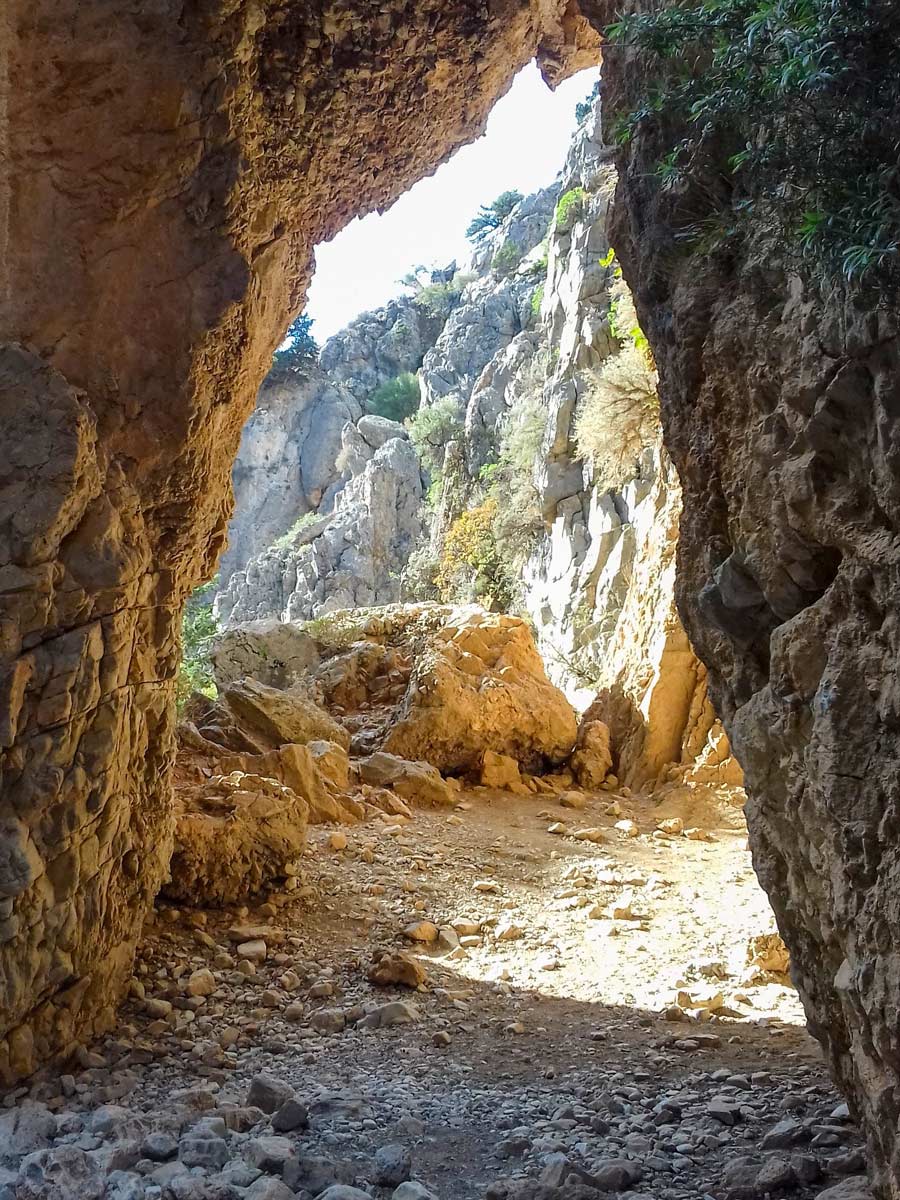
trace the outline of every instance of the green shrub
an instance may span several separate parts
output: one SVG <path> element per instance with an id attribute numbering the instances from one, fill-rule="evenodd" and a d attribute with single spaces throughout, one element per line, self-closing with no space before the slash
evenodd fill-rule
<path id="1" fill-rule="evenodd" d="M 446 318 L 456 304 L 463 289 L 472 277 L 468 275 L 457 271 L 452 280 L 433 282 L 420 287 L 414 298 L 415 303 L 428 317 Z"/>
<path id="2" fill-rule="evenodd" d="M 696 252 L 713 253 L 752 227 L 787 264 L 816 279 L 897 283 L 900 278 L 900 179 L 896 165 L 900 131 L 900 6 L 890 0 L 686 0 L 631 14 L 607 29 L 606 57 L 627 57 L 626 85 L 613 120 L 621 144 L 641 133 L 644 144 L 656 148 L 658 189 L 678 191 L 676 237 Z"/>
<path id="3" fill-rule="evenodd" d="M 293 545 L 298 535 L 304 530 L 316 522 L 320 518 L 316 512 L 308 512 L 299 516 L 288 530 L 273 541 L 272 547 L 276 549 L 287 549 Z"/>
<path id="4" fill-rule="evenodd" d="M 422 405 L 406 422 L 412 441 L 424 466 L 431 472 L 439 471 L 444 459 L 444 449 L 449 441 L 456 439 L 463 432 L 463 420 L 459 403 L 450 396 L 441 398 L 430 405 Z"/>
<path id="5" fill-rule="evenodd" d="M 506 218 L 523 198 L 522 194 L 517 191 L 505 191 L 490 204 L 481 206 L 478 213 L 469 224 L 466 233 L 467 238 L 474 243 L 480 242 L 491 232 L 500 226 Z"/>
<path id="6" fill-rule="evenodd" d="M 311 333 L 312 318 L 301 314 L 291 324 L 284 339 L 290 343 L 283 349 L 279 349 L 273 357 L 273 363 L 267 377 L 267 381 L 284 382 L 294 378 L 302 379 L 307 377 L 310 366 L 316 362 L 319 352 L 319 348 Z"/>
<path id="7" fill-rule="evenodd" d="M 368 411 L 395 421 L 402 422 L 411 417 L 418 407 L 420 396 L 418 377 L 410 372 L 405 372 L 378 386 L 368 401 Z"/>
<path id="8" fill-rule="evenodd" d="M 301 626 L 302 630 L 315 640 L 325 650 L 335 652 L 346 649 L 364 637 L 363 628 L 367 617 L 345 610 L 337 611 L 303 622 Z"/>
<path id="9" fill-rule="evenodd" d="M 575 421 L 575 438 L 579 456 L 592 462 L 596 479 L 604 488 L 613 489 L 620 485 L 632 471 L 643 449 L 655 440 L 659 422 L 656 376 L 645 355 L 633 342 L 628 341 L 620 352 L 606 359 L 577 405 Z"/>
<path id="10" fill-rule="evenodd" d="M 531 308 L 532 314 L 535 318 L 539 317 L 543 301 L 545 290 L 545 285 L 542 281 L 534 291 L 531 298 Z"/>
<path id="11" fill-rule="evenodd" d="M 492 270 L 501 275 L 507 275 L 513 273 L 520 263 L 522 258 L 522 252 L 517 243 L 507 238 L 495 253 L 491 263 Z"/>
<path id="12" fill-rule="evenodd" d="M 560 232 L 567 233 L 583 214 L 586 194 L 584 188 L 579 186 L 569 190 L 560 197 L 557 203 L 554 215 L 554 228 Z"/>
<path id="13" fill-rule="evenodd" d="M 444 483 L 442 471 L 438 468 L 434 468 L 431 473 L 432 478 L 425 495 L 425 503 L 427 507 L 433 511 L 439 507 L 442 499 L 443 487 Z"/>
<path id="14" fill-rule="evenodd" d="M 217 695 L 209 654 L 211 641 L 218 631 L 212 608 L 212 603 L 218 583 L 214 580 L 194 591 L 186 603 L 182 619 L 181 636 L 181 658 L 176 685 L 176 702 L 179 713 L 183 710 L 192 693 L 198 692 L 212 699 Z"/>
<path id="15" fill-rule="evenodd" d="M 539 392 L 531 392 L 517 407 L 514 419 L 506 427 L 502 441 L 500 457 L 501 464 L 508 472 L 531 475 L 535 462 L 540 456 L 547 419 L 547 412 L 541 405 Z M 537 369 L 542 369 L 544 364 L 538 364 Z"/>
<path id="16" fill-rule="evenodd" d="M 436 583 L 436 577 L 439 567 L 439 560 L 427 540 L 411 554 L 401 574 L 401 600 L 405 602 L 440 599 L 440 593 Z"/>

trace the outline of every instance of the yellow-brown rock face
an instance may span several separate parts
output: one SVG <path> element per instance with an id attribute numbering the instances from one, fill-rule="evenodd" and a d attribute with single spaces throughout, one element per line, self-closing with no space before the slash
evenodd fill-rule
<path id="1" fill-rule="evenodd" d="M 575 712 L 562 693 L 549 682 L 528 625 L 519 618 L 473 610 L 450 615 L 436 636 L 433 652 L 418 659 L 402 709 L 383 744 L 383 749 L 402 758 L 422 758 L 445 772 L 480 771 L 485 749 L 506 755 L 529 767 L 562 762 L 572 751 L 577 733 Z"/>
<path id="2" fill-rule="evenodd" d="M 0 105 L 0 223 L 4 277 L 0 297 L 0 746 L 3 750 L 0 831 L 0 1080 L 20 1076 L 104 1021 L 125 977 L 142 917 L 162 878 L 171 838 L 172 688 L 181 605 L 190 588 L 210 573 L 222 546 L 238 435 L 274 347 L 303 297 L 315 245 L 356 215 L 385 204 L 481 129 L 491 104 L 543 44 L 548 73 L 555 76 L 594 55 L 594 37 L 574 7 L 560 0 L 428 0 L 415 4 L 196 3 L 165 0 L 151 5 L 108 0 L 8 0 L 0 40 Z"/>

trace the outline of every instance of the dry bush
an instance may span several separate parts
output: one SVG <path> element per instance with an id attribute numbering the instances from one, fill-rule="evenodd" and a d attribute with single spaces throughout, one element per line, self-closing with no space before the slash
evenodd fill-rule
<path id="1" fill-rule="evenodd" d="M 598 483 L 611 489 L 620 485 L 632 474 L 643 449 L 655 440 L 659 419 L 657 377 L 644 352 L 636 345 L 628 343 L 618 353 L 605 361 L 579 403 L 575 419 L 575 437 L 579 455 L 591 461 Z"/>

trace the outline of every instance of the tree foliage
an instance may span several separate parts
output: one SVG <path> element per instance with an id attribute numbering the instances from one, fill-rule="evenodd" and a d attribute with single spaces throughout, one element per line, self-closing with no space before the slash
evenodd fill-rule
<path id="1" fill-rule="evenodd" d="M 488 234 L 499 227 L 506 218 L 523 198 L 522 194 L 517 191 L 508 190 L 503 192 L 490 204 L 481 206 L 478 213 L 472 220 L 467 228 L 466 235 L 469 240 L 475 243 L 481 242 Z"/>
<path id="2" fill-rule="evenodd" d="M 586 119 L 593 109 L 594 102 L 600 93 L 600 79 L 598 78 L 595 82 L 591 90 L 582 102 L 576 103 L 575 113 L 577 122 L 580 124 Z"/>
<path id="3" fill-rule="evenodd" d="M 416 375 L 410 372 L 404 372 L 380 385 L 373 393 L 368 403 L 369 410 L 373 413 L 395 421 L 402 422 L 413 415 L 418 408 L 420 396 L 419 382 Z"/>
<path id="4" fill-rule="evenodd" d="M 273 380 L 282 381 L 295 377 L 305 377 L 311 364 L 316 361 L 319 353 L 319 347 L 311 333 L 312 319 L 304 314 L 300 314 L 290 325 L 285 338 L 287 345 L 276 351 L 268 378 Z"/>
<path id="5" fill-rule="evenodd" d="M 892 0 L 683 0 L 624 17 L 607 29 L 607 55 L 641 53 L 648 70 L 627 73 L 630 78 L 650 75 L 655 85 L 627 95 L 617 117 L 617 137 L 622 143 L 643 132 L 659 145 L 658 176 L 661 186 L 680 196 L 706 197 L 706 212 L 687 221 L 680 235 L 693 245 L 722 246 L 750 220 L 757 230 L 768 232 L 788 261 L 820 278 L 881 283 L 900 279 L 900 7 Z"/>
<path id="6" fill-rule="evenodd" d="M 195 590 L 186 603 L 182 621 L 181 638 L 182 656 L 177 679 L 176 696 L 179 711 L 183 709 L 192 693 L 198 692 L 213 699 L 217 694 L 209 654 L 212 639 L 219 630 L 213 613 L 212 602 L 218 585 L 216 579 Z"/>

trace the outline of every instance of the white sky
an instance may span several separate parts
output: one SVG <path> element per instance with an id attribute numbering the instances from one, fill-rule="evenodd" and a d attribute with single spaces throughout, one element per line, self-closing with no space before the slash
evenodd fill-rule
<path id="1" fill-rule="evenodd" d="M 321 244 L 316 251 L 317 266 L 305 310 L 314 320 L 312 333 L 320 345 L 360 313 L 378 307 L 400 292 L 398 280 L 418 264 L 444 266 L 455 258 L 461 263 L 468 248 L 464 231 L 481 204 L 490 202 L 504 190 L 518 190 L 526 195 L 550 184 L 561 169 L 575 124 L 575 105 L 587 96 L 598 73 L 596 69 L 581 72 L 551 92 L 542 81 L 533 62 L 520 72 L 508 93 L 498 101 L 488 120 L 486 132 L 479 140 L 462 148 L 433 174 L 417 183 L 384 214 L 375 213 L 353 222 L 328 243 Z"/>

